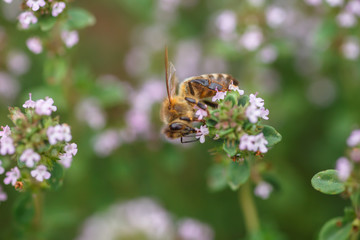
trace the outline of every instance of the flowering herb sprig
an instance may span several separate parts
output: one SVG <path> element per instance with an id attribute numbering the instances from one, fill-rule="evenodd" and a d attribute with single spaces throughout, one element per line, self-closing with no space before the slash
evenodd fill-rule
<path id="1" fill-rule="evenodd" d="M 268 191 L 259 191 L 259 189 L 272 190 L 271 185 L 265 182 L 261 175 L 260 169 L 264 169 L 262 160 L 260 161 L 268 150 L 281 140 L 281 135 L 271 126 L 262 124 L 260 120 L 268 120 L 269 110 L 265 108 L 264 100 L 256 94 L 244 95 L 244 91 L 231 83 L 228 91 L 217 91 L 217 94 L 213 97 L 212 101 L 218 104 L 218 108 L 208 108 L 208 112 L 199 110 L 197 113 L 198 119 L 203 118 L 205 124 L 199 127 L 197 136 L 202 144 L 207 136 L 221 143 L 221 146 L 215 150 L 221 154 L 221 159 L 213 168 L 210 172 L 210 184 L 213 189 L 218 189 L 222 188 L 228 184 L 233 190 L 237 189 L 248 180 L 250 175 L 256 184 L 263 184 L 255 192 L 259 197 L 269 196 Z M 253 170 L 257 174 L 250 174 Z"/>
<path id="2" fill-rule="evenodd" d="M 358 239 L 360 224 L 360 146 L 360 129 L 358 129 L 353 131 L 347 140 L 348 149 L 345 152 L 345 156 L 338 158 L 335 169 L 333 169 L 322 171 L 314 175 L 311 182 L 313 187 L 320 192 L 331 195 L 340 194 L 345 198 L 349 198 L 351 200 L 352 206 L 346 207 L 344 216 L 334 218 L 325 223 L 320 232 L 319 239 L 328 239 L 332 238 L 341 239 Z"/>
<path id="3" fill-rule="evenodd" d="M 23 192 L 27 191 L 37 193 L 44 189 L 56 189 L 62 184 L 63 168 L 69 168 L 73 158 L 77 152 L 77 145 L 70 142 L 72 138 L 70 128 L 67 124 L 60 124 L 58 117 L 52 117 L 51 114 L 57 110 L 52 98 L 48 97 L 34 101 L 30 98 L 23 104 L 24 112 L 18 107 L 9 108 L 10 114 L 9 116 L 14 125 L 11 129 L 8 125 L 4 126 L 0 132 L 0 152 L 1 156 L 0 163 L 0 175 L 5 173 L 4 184 L 13 186 L 17 190 Z M 4 194 L 1 188 L 1 193 Z M 4 200 L 7 198 L 0 198 Z"/>

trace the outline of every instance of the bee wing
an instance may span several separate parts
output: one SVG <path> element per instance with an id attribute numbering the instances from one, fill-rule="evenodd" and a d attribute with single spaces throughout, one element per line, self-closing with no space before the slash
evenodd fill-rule
<path id="1" fill-rule="evenodd" d="M 177 86 L 175 73 L 176 71 L 175 67 L 174 66 L 171 62 L 168 61 L 168 51 L 166 46 L 165 51 L 165 62 L 166 84 L 168 97 L 170 104 L 172 100 L 172 98 L 176 92 L 176 86 Z"/>

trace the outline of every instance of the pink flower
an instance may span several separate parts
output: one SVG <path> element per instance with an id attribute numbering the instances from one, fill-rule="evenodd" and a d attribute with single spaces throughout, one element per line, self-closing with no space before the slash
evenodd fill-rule
<path id="1" fill-rule="evenodd" d="M 320 5 L 322 2 L 322 0 L 305 0 L 305 3 L 309 5 L 316 6 Z"/>
<path id="2" fill-rule="evenodd" d="M 198 109 L 195 114 L 196 115 L 198 120 L 202 120 L 203 118 L 208 116 L 208 115 L 207 111 L 200 108 L 196 106 L 195 105 L 195 109 Z"/>
<path id="3" fill-rule="evenodd" d="M 0 127 L 4 130 L 0 131 L 0 137 L 6 137 L 10 136 L 11 132 L 10 128 L 7 124 L 5 127 Z"/>
<path id="4" fill-rule="evenodd" d="M 24 108 L 35 108 L 35 103 L 31 98 L 31 93 L 29 93 L 29 100 L 26 101 L 23 105 Z"/>
<path id="5" fill-rule="evenodd" d="M 34 24 L 37 23 L 38 20 L 33 13 L 34 12 L 28 11 L 24 11 L 26 12 L 22 12 L 18 17 L 19 22 L 22 28 L 24 29 L 28 29 L 30 25 L 30 24 Z"/>
<path id="6" fill-rule="evenodd" d="M 37 181 L 41 182 L 45 179 L 49 179 L 51 176 L 50 172 L 48 172 L 46 166 L 42 165 L 40 165 L 36 167 L 36 169 L 31 171 L 31 176 L 35 178 Z"/>
<path id="7" fill-rule="evenodd" d="M 3 190 L 1 185 L 0 188 L 0 202 L 6 201 L 7 199 L 7 195 Z"/>
<path id="8" fill-rule="evenodd" d="M 352 164 L 350 162 L 347 158 L 343 157 L 342 157 L 338 159 L 336 163 L 336 169 L 338 172 L 338 176 L 341 181 L 346 181 L 349 177 L 353 168 Z"/>
<path id="9" fill-rule="evenodd" d="M 55 107 L 54 105 L 53 107 L 54 101 L 52 98 L 46 97 L 45 100 L 41 99 L 37 100 L 35 106 L 35 110 L 36 114 L 41 115 L 45 115 L 50 116 L 53 111 L 54 113 L 57 109 L 56 105 Z"/>
<path id="10" fill-rule="evenodd" d="M 51 145 L 55 145 L 57 142 L 62 141 L 69 142 L 72 138 L 70 128 L 67 124 L 61 124 L 63 125 L 50 126 L 47 130 L 47 134 L 49 142 Z"/>
<path id="11" fill-rule="evenodd" d="M 249 29 L 245 31 L 242 36 L 241 36 L 239 41 L 242 46 L 249 51 L 253 51 L 260 47 L 263 41 L 263 35 L 261 31 L 258 27 L 250 27 Z"/>
<path id="12" fill-rule="evenodd" d="M 96 154 L 103 157 L 110 155 L 116 148 L 120 146 L 121 142 L 121 140 L 119 132 L 113 129 L 108 129 L 96 137 L 95 141 L 94 142 L 94 149 Z M 129 134 L 127 134 L 126 138 Z"/>
<path id="13" fill-rule="evenodd" d="M 244 94 L 244 90 L 239 89 L 239 87 L 234 85 L 233 86 L 232 80 L 229 86 L 229 90 L 236 91 L 240 94 L 238 95 L 243 95 Z"/>
<path id="14" fill-rule="evenodd" d="M 249 99 L 250 97 L 249 101 L 251 105 L 252 104 L 256 106 L 257 107 L 263 107 L 264 105 L 264 100 L 261 98 L 257 98 L 256 95 L 257 97 L 257 93 L 255 94 L 250 94 Z"/>
<path id="15" fill-rule="evenodd" d="M 270 195 L 273 190 L 273 187 L 269 183 L 262 181 L 256 187 L 254 191 L 254 194 L 259 197 L 263 199 L 267 199 Z"/>
<path id="16" fill-rule="evenodd" d="M 60 154 L 59 157 L 60 161 L 59 159 L 59 163 L 65 167 L 65 168 L 69 168 L 71 165 L 73 159 L 71 154 L 64 153 L 66 154 Z"/>
<path id="17" fill-rule="evenodd" d="M 223 100 L 225 97 L 227 93 L 226 91 L 219 91 L 216 89 L 217 94 L 216 92 L 216 94 L 212 99 L 213 102 L 220 100 Z"/>
<path id="18" fill-rule="evenodd" d="M 358 16 L 360 16 L 360 1 L 358 0 L 352 0 L 347 3 L 346 10 Z"/>
<path id="19" fill-rule="evenodd" d="M 259 117 L 263 118 L 263 119 L 267 120 L 269 119 L 268 114 L 269 116 L 269 110 L 264 108 L 265 107 L 262 107 L 258 110 L 260 110 Z"/>
<path id="20" fill-rule="evenodd" d="M 42 43 L 40 38 L 36 37 L 32 37 L 28 39 L 27 38 L 26 44 L 29 50 L 35 54 L 40 54 L 43 50 L 43 48 Z"/>
<path id="21" fill-rule="evenodd" d="M 266 11 L 266 20 L 268 25 L 273 28 L 279 27 L 282 23 L 283 24 L 286 19 L 286 12 L 283 8 L 275 6 L 270 6 Z"/>
<path id="22" fill-rule="evenodd" d="M 76 155 L 78 150 L 77 148 L 77 144 L 73 143 L 69 144 L 68 142 L 64 148 L 64 149 L 67 155 L 68 154 L 74 156 Z"/>
<path id="23" fill-rule="evenodd" d="M 214 239 L 214 233 L 212 229 L 207 225 L 196 220 L 192 219 L 184 219 L 180 221 L 178 228 L 178 234 L 182 240 L 210 240 Z"/>
<path id="24" fill-rule="evenodd" d="M 64 31 L 61 33 L 61 37 L 65 45 L 69 48 L 70 48 L 77 44 L 79 40 L 79 36 L 77 31 Z"/>
<path id="25" fill-rule="evenodd" d="M 6 176 L 8 176 L 4 179 L 4 183 L 7 185 L 10 184 L 14 186 L 16 182 L 20 177 L 20 172 L 18 168 L 19 167 L 15 167 L 10 170 L 11 171 L 6 172 Z"/>
<path id="26" fill-rule="evenodd" d="M 204 143 L 205 141 L 205 136 L 209 134 L 209 129 L 205 126 L 207 125 L 203 125 L 199 127 L 201 128 L 199 129 L 196 128 L 197 133 L 201 134 L 199 135 L 197 135 L 196 138 L 199 139 L 200 139 L 200 143 Z"/>
<path id="27" fill-rule="evenodd" d="M 26 166 L 31 168 L 34 167 L 35 163 L 35 162 L 39 162 L 41 157 L 40 156 L 38 153 L 34 152 L 34 150 L 32 149 L 25 149 L 20 157 L 20 161 L 25 162 L 25 164 Z"/>
<path id="28" fill-rule="evenodd" d="M 222 36 L 223 35 L 231 35 L 235 31 L 237 24 L 237 17 L 235 12 L 231 10 L 226 10 L 222 12 L 216 17 L 215 24 L 216 26 L 219 30 Z"/>
<path id="29" fill-rule="evenodd" d="M 336 18 L 337 22 L 340 27 L 348 28 L 352 27 L 356 25 L 357 21 L 356 17 L 351 13 L 346 11 L 339 13 Z"/>
<path id="30" fill-rule="evenodd" d="M 12 3 L 13 0 L 2 0 L 6 3 L 10 3 L 8 4 Z"/>
<path id="31" fill-rule="evenodd" d="M 67 5 L 63 2 L 55 2 L 52 9 L 52 15 L 53 17 L 57 17 L 60 13 L 62 13 L 66 6 Z"/>
<path id="32" fill-rule="evenodd" d="M 261 49 L 258 55 L 260 61 L 266 64 L 267 64 L 271 63 L 275 61 L 278 55 L 277 49 L 273 46 L 271 45 L 269 45 Z"/>
<path id="33" fill-rule="evenodd" d="M 4 169 L 2 166 L 2 162 L 0 159 L 0 175 L 4 173 L 5 170 Z"/>
<path id="34" fill-rule="evenodd" d="M 360 129 L 359 129 L 352 131 L 352 132 L 348 139 L 347 138 L 347 143 L 349 147 L 355 147 L 355 146 L 360 144 Z"/>
<path id="35" fill-rule="evenodd" d="M 260 117 L 261 112 L 254 104 L 250 104 L 246 109 L 245 114 L 247 118 L 248 118 L 251 123 L 256 123 L 258 120 L 259 115 Z"/>
<path id="36" fill-rule="evenodd" d="M 240 140 L 239 149 L 241 150 L 245 150 L 254 151 L 254 136 L 246 134 L 245 134 L 241 136 Z"/>
<path id="37" fill-rule="evenodd" d="M 27 0 L 27 3 L 26 1 L 27 6 L 31 8 L 33 11 L 37 11 L 41 8 L 39 7 L 44 7 L 46 3 L 45 2 L 44 0 Z"/>
<path id="38" fill-rule="evenodd" d="M 353 37 L 349 37 L 345 39 L 341 47 L 341 51 L 345 58 L 349 59 L 350 60 L 357 60 L 360 54 L 360 48 L 358 39 Z"/>
<path id="39" fill-rule="evenodd" d="M 266 146 L 268 143 L 268 142 L 265 138 L 263 134 L 264 133 L 259 133 L 261 134 L 256 135 L 253 140 L 254 140 L 253 145 L 254 143 L 253 147 L 253 151 L 258 151 L 258 150 L 263 153 L 266 153 L 268 150 Z"/>
<path id="40" fill-rule="evenodd" d="M 335 7 L 340 6 L 343 4 L 343 0 L 325 0 L 331 7 Z"/>
<path id="41" fill-rule="evenodd" d="M 360 149 L 358 148 L 353 148 L 350 153 L 350 158 L 355 162 L 360 162 Z"/>
<path id="42" fill-rule="evenodd" d="M 15 153 L 15 148 L 13 144 L 13 139 L 10 137 L 5 137 L 3 136 L 0 140 L 0 154 L 3 155 L 9 154 L 10 155 Z"/>

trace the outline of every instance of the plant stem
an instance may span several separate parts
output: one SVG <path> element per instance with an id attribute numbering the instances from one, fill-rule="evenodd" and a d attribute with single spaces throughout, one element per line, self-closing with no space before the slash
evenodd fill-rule
<path id="1" fill-rule="evenodd" d="M 245 222 L 246 230 L 247 228 L 247 233 L 250 235 L 259 231 L 259 222 L 258 218 L 257 211 L 253 198 L 251 190 L 250 181 L 247 181 L 244 185 L 240 187 L 239 193 L 239 197 L 240 205 L 242 209 Z"/>
<path id="2" fill-rule="evenodd" d="M 34 230 L 37 232 L 41 229 L 42 211 L 42 197 L 41 192 L 37 192 L 32 195 L 33 197 L 35 211 L 35 215 L 33 221 Z"/>

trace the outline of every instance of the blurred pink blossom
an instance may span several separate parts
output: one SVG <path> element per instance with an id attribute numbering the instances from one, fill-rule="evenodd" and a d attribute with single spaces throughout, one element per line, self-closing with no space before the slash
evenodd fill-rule
<path id="1" fill-rule="evenodd" d="M 33 11 L 37 11 L 41 8 L 39 7 L 44 7 L 46 3 L 44 0 L 27 0 L 26 5 L 32 9 Z"/>
<path id="2" fill-rule="evenodd" d="M 2 186 L 0 184 L 0 202 L 6 201 L 7 199 L 7 195 L 3 190 Z"/>
<path id="3" fill-rule="evenodd" d="M 53 17 L 57 17 L 58 15 L 62 13 L 66 6 L 67 5 L 63 2 L 55 2 L 52 7 L 52 15 Z"/>
<path id="4" fill-rule="evenodd" d="M 352 13 L 358 16 L 360 16 L 360 0 L 352 0 L 347 3 L 346 8 L 347 11 Z"/>
<path id="5" fill-rule="evenodd" d="M 252 26 L 253 27 L 249 27 L 241 36 L 239 42 L 241 46 L 250 51 L 253 51 L 260 47 L 263 41 L 263 35 L 261 31 L 258 27 Z"/>
<path id="6" fill-rule="evenodd" d="M 336 163 L 336 169 L 338 172 L 338 176 L 341 181 L 346 181 L 349 177 L 353 168 L 353 167 L 351 163 L 347 158 L 343 157 L 342 157 L 338 159 Z"/>
<path id="7" fill-rule="evenodd" d="M 39 115 L 45 115 L 50 116 L 52 112 L 58 111 L 56 106 L 53 106 L 54 102 L 53 98 L 45 97 L 45 101 L 44 99 L 40 99 L 36 101 L 35 106 L 35 113 Z"/>
<path id="8" fill-rule="evenodd" d="M 86 98 L 79 102 L 79 103 L 76 107 L 76 116 L 79 121 L 87 123 L 91 128 L 96 129 L 100 129 L 104 127 L 106 123 L 106 117 L 105 113 L 101 107 L 99 102 L 97 99 L 93 98 Z"/>
<path id="9" fill-rule="evenodd" d="M 354 147 L 358 145 L 360 145 L 360 129 L 359 129 L 352 131 L 352 132 L 348 138 L 347 141 L 348 146 L 350 147 Z"/>
<path id="10" fill-rule="evenodd" d="M 19 84 L 17 80 L 8 74 L 3 72 L 0 72 L 0 98 L 2 98 L 6 100 L 13 100 L 17 95 L 19 91 Z"/>
<path id="11" fill-rule="evenodd" d="M 62 39 L 65 45 L 69 48 L 71 48 L 78 43 L 79 39 L 79 35 L 77 31 L 73 30 L 75 31 L 62 31 L 61 36 Z"/>
<path id="12" fill-rule="evenodd" d="M 28 57 L 24 52 L 15 50 L 10 52 L 9 52 L 7 56 L 7 66 L 10 72 L 16 75 L 21 75 L 25 73 L 29 70 L 30 66 L 30 61 Z"/>
<path id="13" fill-rule="evenodd" d="M 75 156 L 76 155 L 78 151 L 77 146 L 77 144 L 73 143 L 69 144 L 71 143 L 69 143 L 65 145 L 64 150 L 67 153 L 65 154 L 69 154 L 73 156 Z"/>
<path id="14" fill-rule="evenodd" d="M 68 142 L 72 139 L 70 127 L 66 124 L 61 124 L 63 125 L 50 126 L 47 130 L 47 134 L 49 142 L 51 145 L 55 145 L 57 142 L 62 141 Z"/>
<path id="15" fill-rule="evenodd" d="M 258 184 L 257 185 L 254 191 L 254 194 L 259 197 L 263 199 L 268 199 L 270 195 L 273 190 L 273 186 L 268 183 L 263 181 Z"/>
<path id="16" fill-rule="evenodd" d="M 93 146 L 96 154 L 103 157 L 110 155 L 114 150 L 120 146 L 121 142 L 120 136 L 118 131 L 113 129 L 109 129 L 99 135 L 96 136 Z"/>
<path id="17" fill-rule="evenodd" d="M 42 165 L 40 165 L 36 167 L 36 169 L 31 171 L 31 176 L 35 178 L 37 181 L 41 182 L 45 179 L 49 179 L 51 176 L 50 172 L 48 172 L 46 166 Z"/>
<path id="18" fill-rule="evenodd" d="M 60 154 L 59 157 L 60 160 L 58 162 L 66 168 L 70 168 L 73 158 L 71 154 L 67 153 L 63 154 Z"/>
<path id="19" fill-rule="evenodd" d="M 324 0 L 332 7 L 337 7 L 342 5 L 344 1 L 342 0 Z"/>
<path id="20" fill-rule="evenodd" d="M 209 129 L 205 126 L 207 125 L 203 125 L 199 127 L 201 128 L 200 129 L 196 128 L 197 134 L 196 138 L 200 140 L 200 143 L 204 143 L 205 141 L 205 136 L 209 134 Z"/>
<path id="21" fill-rule="evenodd" d="M 178 235 L 181 240 L 213 240 L 214 238 L 214 233 L 212 229 L 207 225 L 196 220 L 188 218 L 179 221 L 178 226 L 178 231 L 177 229 Z"/>
<path id="22" fill-rule="evenodd" d="M 26 44 L 29 50 L 35 54 L 40 54 L 43 50 L 41 39 L 37 37 L 32 37 L 28 39 L 27 38 Z"/>
<path id="23" fill-rule="evenodd" d="M 343 11 L 338 14 L 336 18 L 337 22 L 340 27 L 348 28 L 353 27 L 356 25 L 357 21 L 356 17 L 351 13 L 347 11 Z"/>
<path id="24" fill-rule="evenodd" d="M 30 94 L 29 92 L 29 100 L 25 101 L 25 103 L 23 105 L 24 108 L 35 108 L 36 104 L 32 99 L 31 95 L 32 96 L 31 92 Z"/>
<path id="25" fill-rule="evenodd" d="M 24 11 L 26 12 L 22 12 L 18 17 L 19 22 L 22 28 L 24 29 L 28 29 L 30 25 L 30 24 L 34 24 L 37 23 L 38 19 L 35 16 L 33 12 L 29 11 Z"/>
<path id="26" fill-rule="evenodd" d="M 341 47 L 342 55 L 343 53 L 344 57 L 350 60 L 357 60 L 360 54 L 360 48 L 358 39 L 353 37 L 348 37 L 344 42 Z"/>
<path id="27" fill-rule="evenodd" d="M 0 153 L 1 155 L 5 155 L 9 154 L 10 155 L 15 153 L 15 148 L 13 144 L 13 139 L 9 136 L 4 137 L 4 135 L 0 140 Z"/>
<path id="28" fill-rule="evenodd" d="M 21 176 L 18 167 L 15 167 L 10 170 L 11 171 L 6 172 L 6 179 L 5 177 L 4 182 L 6 185 L 10 184 L 14 186 L 16 182 L 20 177 Z"/>
<path id="29" fill-rule="evenodd" d="M 20 161 L 25 162 L 26 166 L 30 168 L 34 167 L 35 165 L 35 163 L 39 162 L 41 157 L 40 156 L 38 153 L 34 152 L 34 150 L 30 148 L 25 150 L 24 150 L 21 156 L 20 157 Z"/>
<path id="30" fill-rule="evenodd" d="M 263 47 L 259 52 L 258 56 L 261 62 L 266 63 L 266 64 L 274 62 L 277 58 L 278 54 L 277 49 L 273 46 L 270 45 Z"/>
<path id="31" fill-rule="evenodd" d="M 266 15 L 266 19 L 267 23 L 270 27 L 274 28 L 278 27 L 283 24 L 286 19 L 286 12 L 283 8 L 275 6 L 271 6 L 267 8 L 265 13 Z"/>

